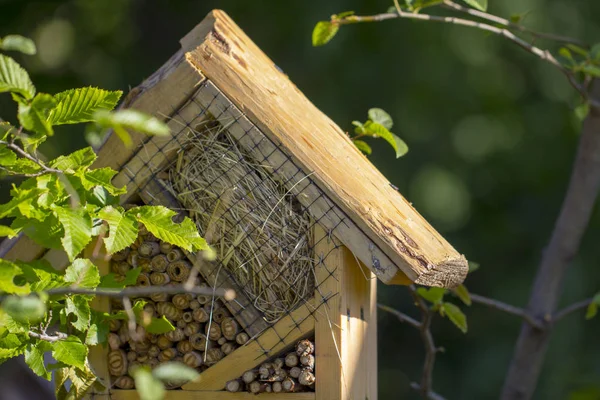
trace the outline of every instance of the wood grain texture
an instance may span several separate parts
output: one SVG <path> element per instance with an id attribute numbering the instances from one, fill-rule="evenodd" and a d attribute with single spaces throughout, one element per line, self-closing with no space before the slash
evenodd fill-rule
<path id="1" fill-rule="evenodd" d="M 264 400 L 315 400 L 315 392 L 301 393 L 269 393 L 255 394 L 244 392 L 231 393 L 223 391 L 198 391 L 176 390 L 167 390 L 164 400 Z M 111 390 L 111 400 L 139 400 L 139 396 L 135 390 Z"/>
<path id="2" fill-rule="evenodd" d="M 183 49 L 191 49 L 186 55 L 187 60 L 197 68 L 212 82 L 255 124 L 267 135 L 290 150 L 304 170 L 313 173 L 312 177 L 331 198 L 412 281 L 426 285 L 453 287 L 463 281 L 468 269 L 466 259 L 460 254 L 392 187 L 387 179 L 359 152 L 340 128 L 314 106 L 224 12 L 216 10 L 182 40 Z M 372 261 L 364 257 L 360 259 L 381 278 Z M 384 282 L 394 282 L 393 277 L 389 277 Z"/>

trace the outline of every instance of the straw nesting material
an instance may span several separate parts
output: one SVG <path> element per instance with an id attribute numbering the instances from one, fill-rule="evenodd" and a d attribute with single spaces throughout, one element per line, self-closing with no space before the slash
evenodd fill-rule
<path id="1" fill-rule="evenodd" d="M 170 179 L 174 190 L 183 206 L 195 220 L 202 234 L 217 252 L 217 261 L 232 274 L 268 322 L 274 322 L 314 295 L 313 257 L 310 250 L 311 242 L 310 218 L 306 212 L 297 212 L 302 208 L 286 187 L 274 179 L 269 172 L 270 168 L 255 161 L 240 147 L 230 133 L 220 125 L 207 125 L 200 131 L 195 133 L 183 147 L 175 166 L 170 171 Z"/>

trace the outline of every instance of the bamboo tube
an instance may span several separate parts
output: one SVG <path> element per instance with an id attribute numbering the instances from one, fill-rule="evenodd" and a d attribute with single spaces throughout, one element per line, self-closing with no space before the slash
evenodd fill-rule
<path id="1" fill-rule="evenodd" d="M 134 361 L 136 361 L 138 357 L 138 354 L 134 351 L 128 351 L 126 355 L 127 360 L 131 362 Z"/>
<path id="2" fill-rule="evenodd" d="M 201 366 L 203 363 L 203 358 L 201 354 L 198 352 L 192 351 L 183 355 L 183 363 L 192 368 L 196 368 Z"/>
<path id="3" fill-rule="evenodd" d="M 137 261 L 138 267 L 140 267 L 142 271 L 143 272 L 148 273 L 148 274 L 152 272 L 151 264 L 151 260 L 148 258 L 143 257 L 139 256 Z"/>
<path id="4" fill-rule="evenodd" d="M 137 286 L 148 287 L 146 286 L 151 286 L 151 284 L 149 276 L 147 273 L 140 273 L 137 279 L 136 284 Z"/>
<path id="5" fill-rule="evenodd" d="M 227 382 L 225 388 L 227 392 L 238 392 L 242 391 L 243 385 L 241 381 L 237 379 L 236 380 L 232 380 Z"/>
<path id="6" fill-rule="evenodd" d="M 201 307 L 201 306 L 197 299 L 190 301 L 189 308 L 193 310 L 195 310 Z"/>
<path id="7" fill-rule="evenodd" d="M 163 254 L 158 254 L 151 259 L 151 267 L 153 271 L 160 272 L 165 272 L 167 268 L 169 263 L 167 257 Z"/>
<path id="8" fill-rule="evenodd" d="M 303 369 L 298 378 L 298 382 L 302 385 L 307 386 L 311 386 L 315 381 L 315 377 L 313 373 L 307 369 Z"/>
<path id="9" fill-rule="evenodd" d="M 251 383 L 252 382 L 258 378 L 258 375 L 256 371 L 252 370 L 247 370 L 242 376 L 242 380 L 247 384 Z"/>
<path id="10" fill-rule="evenodd" d="M 187 324 L 191 323 L 193 321 L 193 317 L 192 312 L 188 311 L 184 312 L 183 312 L 182 316 L 182 320 Z"/>
<path id="11" fill-rule="evenodd" d="M 213 313 L 217 310 L 221 308 L 222 308 L 222 304 L 218 301 L 214 300 L 216 301 L 210 301 L 203 306 L 203 307 L 209 314 L 212 310 Z"/>
<path id="12" fill-rule="evenodd" d="M 225 345 L 223 344 L 227 343 L 227 339 L 224 337 L 222 337 L 217 340 L 217 344 L 220 346 Z"/>
<path id="13" fill-rule="evenodd" d="M 179 328 L 176 328 L 176 329 L 165 333 L 164 336 L 172 342 L 177 342 L 183 340 L 185 337 L 183 330 Z"/>
<path id="14" fill-rule="evenodd" d="M 271 363 L 264 363 L 260 365 L 259 369 L 260 379 L 263 380 L 268 380 L 270 376 L 274 373 L 274 369 Z"/>
<path id="15" fill-rule="evenodd" d="M 252 381 L 248 386 L 249 392 L 255 394 L 271 391 L 268 389 L 271 386 L 267 383 L 263 383 L 258 381 Z"/>
<path id="16" fill-rule="evenodd" d="M 197 302 L 201 305 L 204 305 L 210 302 L 211 300 L 211 296 L 205 295 L 197 295 L 196 298 Z"/>
<path id="17" fill-rule="evenodd" d="M 187 324 L 183 319 L 179 319 L 181 320 L 178 320 L 176 324 L 177 328 L 179 328 L 183 330 L 187 325 Z"/>
<path id="18" fill-rule="evenodd" d="M 243 332 L 237 334 L 235 340 L 237 344 L 242 345 L 246 344 L 249 340 L 249 336 L 247 333 Z"/>
<path id="19" fill-rule="evenodd" d="M 126 248 L 122 250 L 113 254 L 112 255 L 111 257 L 112 261 L 118 261 L 116 262 L 122 261 L 126 261 L 127 259 L 128 253 L 129 255 L 130 249 L 128 248 Z"/>
<path id="20" fill-rule="evenodd" d="M 193 346 L 189 340 L 182 340 L 177 343 L 176 348 L 177 349 L 179 353 L 184 354 L 188 353 L 194 350 Z"/>
<path id="21" fill-rule="evenodd" d="M 284 392 L 295 392 L 300 391 L 301 387 L 296 380 L 291 377 L 286 377 L 282 382 L 282 387 Z"/>
<path id="22" fill-rule="evenodd" d="M 157 303 L 161 302 L 165 302 L 169 300 L 169 295 L 166 293 L 154 293 L 149 296 L 153 301 Z"/>
<path id="23" fill-rule="evenodd" d="M 158 340 L 158 335 L 154 334 L 147 333 L 147 340 L 152 344 L 156 344 Z"/>
<path id="24" fill-rule="evenodd" d="M 213 311 L 213 321 L 220 324 L 224 319 L 229 317 L 231 316 L 229 312 L 224 306 Z"/>
<path id="25" fill-rule="evenodd" d="M 167 348 L 169 349 L 162 350 L 157 359 L 161 362 L 165 362 L 170 361 L 175 358 L 178 354 L 177 350 L 174 348 Z"/>
<path id="26" fill-rule="evenodd" d="M 136 361 L 141 362 L 139 363 L 145 364 L 150 358 L 147 353 L 143 355 L 139 355 L 136 359 Z"/>
<path id="27" fill-rule="evenodd" d="M 163 315 L 170 320 L 177 321 L 181 319 L 183 314 L 182 310 L 176 308 L 173 303 L 169 302 L 160 302 L 156 304 L 156 308 L 158 315 Z"/>
<path id="28" fill-rule="evenodd" d="M 152 272 L 150 275 L 150 280 L 153 285 L 157 286 L 161 286 L 166 284 L 170 282 L 170 278 L 168 274 L 163 272 Z"/>
<path id="29" fill-rule="evenodd" d="M 156 314 L 156 304 L 152 301 L 147 301 L 145 305 L 143 307 L 143 312 L 150 318 L 155 316 Z"/>
<path id="30" fill-rule="evenodd" d="M 198 308 L 192 312 L 193 319 L 198 322 L 203 323 L 208 321 L 209 319 L 209 315 L 204 308 Z"/>
<path id="31" fill-rule="evenodd" d="M 296 352 L 298 356 L 308 355 L 314 353 L 314 344 L 309 340 L 308 339 L 304 339 L 304 340 L 299 341 L 296 347 Z"/>
<path id="32" fill-rule="evenodd" d="M 138 262 L 139 254 L 137 251 L 133 250 L 129 252 L 127 258 L 127 262 L 131 267 L 136 268 L 138 267 Z"/>
<path id="33" fill-rule="evenodd" d="M 161 253 L 165 254 L 165 255 L 169 253 L 173 248 L 173 245 L 167 242 L 160 241 L 159 244 L 160 249 Z"/>
<path id="34" fill-rule="evenodd" d="M 202 327 L 200 323 L 196 322 L 189 322 L 183 330 L 185 336 L 190 336 L 199 332 L 201 332 L 200 331 Z"/>
<path id="35" fill-rule="evenodd" d="M 206 359 L 205 363 L 209 366 L 214 364 L 221 360 L 224 356 L 224 354 L 221 349 L 217 347 L 212 347 L 214 348 L 209 348 L 206 352 Z"/>
<path id="36" fill-rule="evenodd" d="M 280 382 L 273 382 L 272 385 L 272 389 L 274 393 L 281 393 L 283 390 L 282 383 Z"/>
<path id="37" fill-rule="evenodd" d="M 135 387 L 134 380 L 130 376 L 124 375 L 119 377 L 114 381 L 114 385 L 118 388 L 122 389 L 127 390 L 133 389 Z"/>
<path id="38" fill-rule="evenodd" d="M 288 367 L 294 367 L 298 365 L 299 359 L 296 353 L 288 353 L 285 358 L 285 365 Z"/>
<path id="39" fill-rule="evenodd" d="M 187 309 L 190 303 L 190 298 L 185 294 L 177 294 L 175 295 L 174 295 L 171 301 L 175 306 L 176 307 L 183 310 L 183 309 Z"/>
<path id="40" fill-rule="evenodd" d="M 125 352 L 122 350 L 113 350 L 108 353 L 108 365 L 110 374 L 114 376 L 119 376 L 124 375 L 127 371 L 128 365 L 128 361 Z"/>
<path id="41" fill-rule="evenodd" d="M 149 341 L 142 341 L 138 342 L 130 340 L 129 343 L 130 344 L 130 348 L 134 351 L 139 355 L 143 355 L 147 354 L 151 345 Z"/>
<path id="42" fill-rule="evenodd" d="M 212 347 L 211 343 L 204 334 L 200 333 L 197 333 L 190 336 L 189 340 L 193 348 L 200 351 L 205 351 L 205 349 L 207 345 L 207 340 L 208 342 L 208 348 Z"/>
<path id="43" fill-rule="evenodd" d="M 285 364 L 285 362 L 283 358 L 275 358 L 272 363 L 275 370 L 278 370 L 283 368 Z"/>
<path id="44" fill-rule="evenodd" d="M 221 350 L 222 350 L 225 356 L 231 353 L 236 349 L 236 345 L 234 343 L 230 342 L 226 342 L 221 346 Z"/>
<path id="45" fill-rule="evenodd" d="M 289 376 L 296 379 L 299 377 L 302 371 L 303 370 L 299 367 L 292 367 L 289 371 Z"/>
<path id="46" fill-rule="evenodd" d="M 148 354 L 150 357 L 155 358 L 160 354 L 161 350 L 156 344 L 154 344 L 150 346 L 148 350 Z"/>
<path id="47" fill-rule="evenodd" d="M 170 348 L 175 344 L 170 340 L 163 334 L 164 335 L 159 335 L 156 345 L 162 350 L 164 350 Z"/>
<path id="48" fill-rule="evenodd" d="M 213 324 L 207 324 L 206 329 L 206 333 L 209 339 L 214 341 L 218 341 L 218 339 L 222 337 L 222 334 L 220 326 L 216 323 L 211 323 Z"/>
<path id="49" fill-rule="evenodd" d="M 121 326 L 121 321 L 116 319 L 113 319 L 109 320 L 109 331 L 112 332 L 117 332 Z"/>
<path id="50" fill-rule="evenodd" d="M 132 267 L 127 261 L 123 261 L 117 262 L 116 261 L 111 263 L 111 269 L 115 274 L 120 275 L 125 275 Z"/>
<path id="51" fill-rule="evenodd" d="M 191 269 L 191 264 L 187 261 L 183 260 L 179 260 L 170 263 L 167 268 L 167 272 L 172 280 L 176 281 L 181 282 L 185 281 L 189 276 Z"/>
<path id="52" fill-rule="evenodd" d="M 300 357 L 300 363 L 304 366 L 302 367 L 307 368 L 312 371 L 314 370 L 315 362 L 315 357 L 311 354 L 303 356 Z"/>
<path id="53" fill-rule="evenodd" d="M 121 343 L 119 335 L 115 333 L 112 332 L 108 334 L 108 336 L 107 340 L 110 350 L 115 350 L 119 349 L 122 343 Z"/>
<path id="54" fill-rule="evenodd" d="M 184 255 L 182 251 L 178 248 L 174 248 L 169 252 L 167 254 L 167 258 L 170 263 L 171 261 L 171 263 L 182 259 Z"/>
<path id="55" fill-rule="evenodd" d="M 160 253 L 160 248 L 158 243 L 153 241 L 144 241 L 138 248 L 138 252 L 140 256 L 148 258 L 152 258 Z"/>

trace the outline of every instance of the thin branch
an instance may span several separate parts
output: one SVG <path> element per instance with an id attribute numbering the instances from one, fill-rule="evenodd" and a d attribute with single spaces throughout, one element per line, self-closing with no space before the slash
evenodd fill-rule
<path id="1" fill-rule="evenodd" d="M 170 294 L 186 293 L 212 296 L 214 294 L 219 297 L 223 297 L 228 301 L 235 299 L 235 291 L 231 289 L 215 289 L 207 287 L 199 287 L 185 288 L 184 285 L 172 285 L 174 286 L 129 287 L 121 290 L 101 289 L 89 289 L 74 287 L 66 287 L 51 289 L 45 292 L 50 295 L 64 295 L 69 294 L 92 295 L 114 298 L 138 297 L 147 296 L 153 294 L 163 293 Z"/>
<path id="2" fill-rule="evenodd" d="M 587 47 L 588 45 L 576 39 L 562 36 L 550 33 L 538 32 L 526 27 L 522 25 L 500 17 L 455 3 L 449 0 L 443 0 L 443 6 L 450 9 L 467 14 L 499 24 L 514 30 L 517 30 L 524 33 L 529 34 L 535 38 L 551 40 L 552 41 L 576 45 L 584 47 Z"/>
<path id="3" fill-rule="evenodd" d="M 411 317 L 391 307 L 378 303 L 377 306 L 379 309 L 389 313 L 397 317 L 402 323 L 406 323 L 417 329 L 421 330 L 421 323 L 417 321 Z"/>
<path id="4" fill-rule="evenodd" d="M 517 316 L 523 319 L 533 327 L 540 329 L 545 329 L 544 324 L 537 320 L 527 313 L 527 311 L 521 308 L 517 307 L 492 299 L 480 295 L 474 294 L 470 294 L 471 300 L 476 303 L 488 306 L 497 310 L 505 312 L 509 314 Z"/>
<path id="5" fill-rule="evenodd" d="M 433 391 L 429 391 L 426 395 L 425 399 L 432 400 L 444 400 L 446 399 L 442 396 Z M 422 392 L 421 386 L 418 384 L 414 382 L 410 383 L 410 387 L 414 390 L 418 392 Z"/>
<path id="6" fill-rule="evenodd" d="M 30 174 L 33 176 L 38 176 L 46 173 L 50 173 L 63 174 L 63 171 L 58 169 L 48 167 L 40 160 L 34 157 L 17 145 L 11 142 L 7 142 L 0 139 L 0 144 L 4 145 L 8 148 L 14 151 L 24 158 L 25 158 L 33 162 L 42 168 L 43 172 L 38 174 Z"/>
<path id="7" fill-rule="evenodd" d="M 69 336 L 65 333 L 59 332 L 56 332 L 54 335 L 42 334 L 31 331 L 29 331 L 28 334 L 29 337 L 40 340 L 51 342 L 54 342 L 65 339 Z"/>
<path id="8" fill-rule="evenodd" d="M 587 299 L 582 301 L 577 302 L 558 311 L 552 316 L 551 320 L 554 324 L 570 314 L 586 308 L 587 308 L 594 299 Z"/>

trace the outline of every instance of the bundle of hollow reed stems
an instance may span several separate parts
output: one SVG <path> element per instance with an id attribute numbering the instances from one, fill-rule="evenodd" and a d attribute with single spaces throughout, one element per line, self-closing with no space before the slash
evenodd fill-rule
<path id="1" fill-rule="evenodd" d="M 313 296 L 314 292 L 313 258 L 311 254 L 310 219 L 296 199 L 290 194 L 292 190 L 273 178 L 269 168 L 250 158 L 226 129 L 213 121 L 192 134 L 184 144 L 177 160 L 169 171 L 172 191 L 196 222 L 201 233 L 216 251 L 218 262 L 231 273 L 269 323 L 273 323 Z"/>

